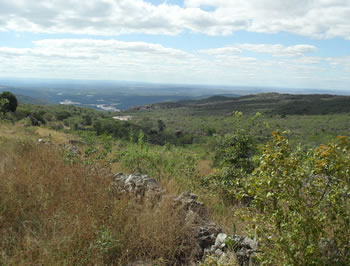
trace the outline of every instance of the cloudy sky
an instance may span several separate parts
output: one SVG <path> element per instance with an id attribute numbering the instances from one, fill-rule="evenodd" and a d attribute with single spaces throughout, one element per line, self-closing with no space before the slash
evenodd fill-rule
<path id="1" fill-rule="evenodd" d="M 23 77 L 138 81 L 168 83 L 211 84 L 303 88 L 350 89 L 350 0 L 166 0 L 0 0 L 0 77 Z"/>

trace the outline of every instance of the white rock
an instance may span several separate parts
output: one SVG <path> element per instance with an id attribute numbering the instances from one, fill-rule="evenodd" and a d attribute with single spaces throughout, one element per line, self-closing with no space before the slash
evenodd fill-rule
<path id="1" fill-rule="evenodd" d="M 227 234 L 223 233 L 221 233 L 219 234 L 218 235 L 215 242 L 215 246 L 220 247 L 222 247 L 223 243 L 225 247 L 225 243 L 227 238 Z"/>

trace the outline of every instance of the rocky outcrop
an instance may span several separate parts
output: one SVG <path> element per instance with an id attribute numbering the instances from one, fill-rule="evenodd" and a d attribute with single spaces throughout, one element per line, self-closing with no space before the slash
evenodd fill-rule
<path id="1" fill-rule="evenodd" d="M 213 256 L 220 265 L 224 265 L 226 261 L 234 260 L 239 262 L 240 265 L 252 265 L 258 246 L 257 242 L 246 237 L 236 235 L 232 237 L 227 236 L 215 223 L 211 222 L 208 215 L 208 211 L 204 204 L 198 200 L 197 196 L 193 193 L 185 192 L 178 196 L 171 199 L 174 210 L 179 211 L 185 222 L 190 224 L 193 228 L 193 232 L 196 240 L 196 244 L 193 248 L 198 261 L 202 261 L 207 256 Z M 165 199 L 169 200 L 169 197 L 156 180 L 151 178 L 146 175 L 138 174 L 125 175 L 120 173 L 114 176 L 114 180 L 112 184 L 112 190 L 116 196 L 120 197 L 124 195 L 133 198 L 141 203 L 151 203 L 154 208 Z"/>
<path id="2" fill-rule="evenodd" d="M 123 196 L 121 195 L 131 196 L 137 199 L 138 201 L 155 203 L 160 200 L 165 191 L 161 188 L 159 184 L 156 180 L 149 177 L 147 175 L 137 174 L 124 175 L 123 173 L 119 173 L 114 176 L 113 190 L 118 197 Z"/>
<path id="3" fill-rule="evenodd" d="M 208 211 L 204 204 L 198 201 L 196 195 L 192 193 L 186 192 L 173 199 L 174 205 L 177 208 L 182 211 L 183 218 L 187 223 L 191 223 L 193 226 L 193 231 L 195 235 L 196 243 L 196 252 L 197 258 L 202 259 L 204 254 L 205 250 L 211 247 L 215 242 L 217 236 L 222 230 L 214 223 L 210 221 L 208 215 Z"/>

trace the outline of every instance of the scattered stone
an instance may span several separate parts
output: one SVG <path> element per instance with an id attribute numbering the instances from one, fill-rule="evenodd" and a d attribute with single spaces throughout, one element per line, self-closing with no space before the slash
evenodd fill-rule
<path id="1" fill-rule="evenodd" d="M 231 237 L 223 233 L 219 233 L 217 237 L 214 244 L 206 253 L 207 256 L 216 256 L 218 265 L 227 265 L 227 262 L 232 261 L 237 261 L 238 264 L 244 266 L 252 265 L 256 265 L 255 260 L 258 245 L 257 241 L 254 240 L 247 237 L 242 236 L 238 235 Z"/>
<path id="2" fill-rule="evenodd" d="M 133 197 L 140 203 L 151 202 L 153 206 L 158 206 L 163 200 L 172 201 L 173 207 L 180 212 L 185 222 L 193 226 L 193 232 L 195 235 L 196 243 L 193 248 L 193 251 L 198 260 L 203 261 L 207 256 L 216 258 L 218 265 L 230 265 L 230 262 L 236 261 L 238 265 L 246 266 L 251 265 L 256 265 L 255 260 L 258 244 L 256 241 L 247 237 L 236 235 L 231 237 L 226 234 L 214 223 L 209 220 L 208 211 L 204 204 L 198 201 L 197 195 L 189 192 L 185 192 L 174 198 L 166 194 L 165 191 L 156 180 L 149 177 L 147 175 L 137 174 L 124 175 L 122 172 L 113 176 L 114 181 L 112 187 L 117 196 L 126 195 L 129 197 Z M 137 263 L 129 265 L 149 265 L 148 262 L 134 262 Z"/>
<path id="3" fill-rule="evenodd" d="M 195 215 L 195 219 L 194 222 L 198 224 L 209 220 L 208 213 L 207 209 L 204 204 L 198 201 L 197 200 L 197 195 L 187 192 L 185 192 L 181 194 L 181 195 L 174 199 L 174 204 L 177 206 L 181 206 L 181 207 L 184 211 L 186 215 L 186 220 L 190 220 L 187 216 Z"/>

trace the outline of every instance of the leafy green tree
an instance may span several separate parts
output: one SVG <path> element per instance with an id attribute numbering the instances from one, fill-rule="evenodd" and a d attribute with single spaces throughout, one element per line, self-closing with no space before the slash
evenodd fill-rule
<path id="1" fill-rule="evenodd" d="M 11 112 L 15 112 L 17 108 L 18 104 L 17 99 L 15 95 L 8 91 L 4 91 L 4 92 L 0 94 L 0 111 L 3 113 Z"/>

